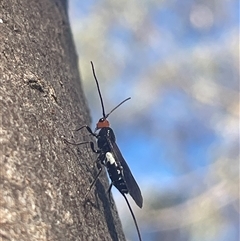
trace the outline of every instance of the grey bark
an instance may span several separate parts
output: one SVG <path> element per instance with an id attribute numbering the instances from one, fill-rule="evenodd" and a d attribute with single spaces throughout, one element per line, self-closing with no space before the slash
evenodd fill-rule
<path id="1" fill-rule="evenodd" d="M 30 1 L 26 0 L 1 0 L 0 5 L 0 26 L 1 42 L 0 46 L 1 62 L 0 66 L 1 96 L 0 102 L 1 114 L 1 157 L 0 166 L 1 170 L 0 193 L 1 208 L 0 212 L 1 240 L 21 241 L 48 240 L 125 240 L 115 206 L 108 199 L 106 193 L 108 182 L 106 174 L 102 175 L 88 198 L 87 203 L 83 198 L 96 173 L 92 168 L 96 157 L 86 145 L 78 147 L 67 145 L 62 140 L 63 135 L 70 140 L 80 141 L 89 138 L 86 131 L 75 133 L 70 131 L 84 124 L 90 124 L 89 113 L 81 86 L 78 70 L 77 58 L 70 29 L 66 6 L 66 1 L 34 0 Z"/>

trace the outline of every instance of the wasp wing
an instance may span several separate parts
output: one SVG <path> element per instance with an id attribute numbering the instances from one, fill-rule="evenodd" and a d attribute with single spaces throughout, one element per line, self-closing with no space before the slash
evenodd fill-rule
<path id="1" fill-rule="evenodd" d="M 108 138 L 107 137 L 109 146 L 115 158 L 117 163 L 122 166 L 123 170 L 123 176 L 125 180 L 129 193 L 132 197 L 136 203 L 140 208 L 142 208 L 143 202 L 143 200 L 141 192 L 139 187 L 131 172 L 118 147 L 117 144 Z"/>

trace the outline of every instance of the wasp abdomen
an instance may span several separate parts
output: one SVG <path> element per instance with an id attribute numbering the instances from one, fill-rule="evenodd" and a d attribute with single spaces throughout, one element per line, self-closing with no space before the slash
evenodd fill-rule
<path id="1" fill-rule="evenodd" d="M 126 185 L 125 181 L 122 174 L 122 167 L 118 165 L 112 153 L 111 152 L 107 152 L 106 155 L 106 167 L 108 171 L 110 179 L 111 179 L 112 183 L 121 193 L 125 193 L 126 194 L 128 193 L 128 189 Z"/>

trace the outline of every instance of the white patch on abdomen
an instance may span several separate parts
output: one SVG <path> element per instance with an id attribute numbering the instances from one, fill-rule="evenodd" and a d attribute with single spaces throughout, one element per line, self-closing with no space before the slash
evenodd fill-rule
<path id="1" fill-rule="evenodd" d="M 112 164 L 116 164 L 116 162 L 114 158 L 112 153 L 111 152 L 107 152 L 106 155 L 107 162 L 109 162 L 112 166 Z"/>

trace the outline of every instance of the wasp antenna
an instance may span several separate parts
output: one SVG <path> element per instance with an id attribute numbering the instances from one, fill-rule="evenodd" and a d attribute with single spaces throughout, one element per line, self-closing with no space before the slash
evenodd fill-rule
<path id="1" fill-rule="evenodd" d="M 99 85 L 95 72 L 94 66 L 92 61 L 90 62 L 91 64 L 94 78 L 96 82 L 97 88 L 99 95 L 101 103 L 102 108 L 103 116 L 105 119 L 107 118 L 105 112 L 103 100 L 100 89 Z"/>
<path id="2" fill-rule="evenodd" d="M 134 214 L 129 202 L 127 198 L 124 193 L 121 193 L 123 196 L 126 202 L 131 214 L 134 221 L 135 227 L 136 227 L 139 239 L 139 241 L 143 241 L 142 240 L 139 228 Z"/>
<path id="3" fill-rule="evenodd" d="M 120 103 L 108 113 L 105 117 L 106 118 L 115 110 L 125 102 L 131 99 L 131 97 L 129 97 L 127 98 Z"/>

